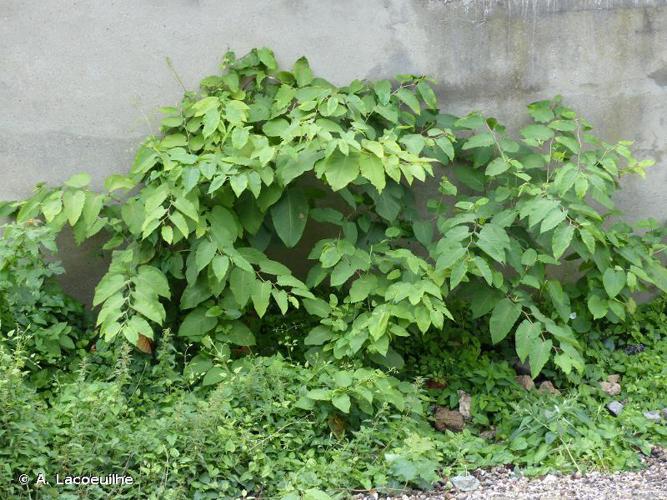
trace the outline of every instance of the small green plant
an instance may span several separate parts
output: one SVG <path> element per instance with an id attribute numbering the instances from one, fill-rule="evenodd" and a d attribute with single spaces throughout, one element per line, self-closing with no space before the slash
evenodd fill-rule
<path id="1" fill-rule="evenodd" d="M 57 252 L 53 228 L 33 222 L 5 225 L 0 243 L 0 341 L 13 346 L 18 340 L 17 331 L 26 343 L 25 348 L 30 354 L 26 364 L 33 372 L 33 382 L 40 386 L 48 383 L 52 370 L 78 358 L 77 351 L 86 346 L 90 338 L 87 316 L 82 306 L 64 293 L 55 278 L 64 272 L 60 263 L 47 258 Z"/>

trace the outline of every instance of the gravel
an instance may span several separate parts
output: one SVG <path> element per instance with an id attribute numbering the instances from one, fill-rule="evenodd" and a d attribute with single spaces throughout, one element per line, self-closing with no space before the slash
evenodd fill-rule
<path id="1" fill-rule="evenodd" d="M 584 474 L 561 475 L 551 474 L 538 478 L 529 478 L 517 476 L 510 468 L 502 467 L 489 470 L 478 470 L 471 473 L 480 482 L 477 490 L 465 492 L 453 487 L 450 480 L 435 491 L 403 493 L 386 496 L 370 493 L 354 496 L 356 500 L 384 499 L 389 500 L 421 500 L 458 499 L 462 500 L 503 499 L 517 500 L 522 499 L 540 500 L 563 499 L 591 500 L 606 499 L 636 499 L 667 500 L 667 450 L 655 448 L 651 456 L 646 458 L 645 462 L 647 467 L 641 470 L 612 473 L 591 472 Z"/>

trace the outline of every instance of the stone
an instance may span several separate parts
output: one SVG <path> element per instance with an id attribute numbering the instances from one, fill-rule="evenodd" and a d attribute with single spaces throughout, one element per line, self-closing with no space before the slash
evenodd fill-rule
<path id="1" fill-rule="evenodd" d="M 519 375 L 517 376 L 516 377 L 516 382 L 520 385 L 526 390 L 530 390 L 534 389 L 535 385 L 535 384 L 532 378 L 528 375 Z"/>
<path id="2" fill-rule="evenodd" d="M 496 430 L 494 426 L 484 431 L 480 432 L 479 436 L 484 439 L 490 440 L 495 438 L 496 434 Z"/>
<path id="3" fill-rule="evenodd" d="M 465 420 L 469 420 L 471 417 L 471 396 L 464 391 L 460 390 L 458 391 L 459 401 L 459 411 Z"/>
<path id="4" fill-rule="evenodd" d="M 661 419 L 660 411 L 659 413 L 656 409 L 656 411 L 647 411 L 643 413 L 644 417 L 651 421 L 655 422 L 659 422 Z"/>
<path id="5" fill-rule="evenodd" d="M 601 389 L 607 394 L 611 396 L 615 396 L 621 393 L 621 388 L 620 384 L 616 383 L 612 383 L 607 381 L 604 381 L 599 384 Z"/>
<path id="6" fill-rule="evenodd" d="M 616 384 L 620 383 L 620 375 L 618 374 L 612 374 L 607 377 L 607 380 L 609 383 Z"/>
<path id="7" fill-rule="evenodd" d="M 607 403 L 607 408 L 614 416 L 618 416 L 623 411 L 624 405 L 617 401 L 613 401 L 608 404 Z"/>
<path id="8" fill-rule="evenodd" d="M 662 418 L 667 420 L 667 408 L 663 408 L 661 411 Z"/>
<path id="9" fill-rule="evenodd" d="M 465 426 L 464 417 L 459 411 L 454 410 L 450 410 L 444 407 L 436 407 L 435 414 L 435 428 L 440 431 L 450 430 L 456 432 L 462 431 Z"/>
<path id="10" fill-rule="evenodd" d="M 556 388 L 554 386 L 551 381 L 545 381 L 540 384 L 539 388 L 539 392 L 545 393 L 546 392 L 553 395 L 561 395 L 560 391 Z"/>
<path id="11" fill-rule="evenodd" d="M 465 492 L 474 491 L 480 487 L 480 482 L 473 476 L 470 475 L 466 476 L 455 476 L 450 479 L 451 483 L 459 490 Z"/>

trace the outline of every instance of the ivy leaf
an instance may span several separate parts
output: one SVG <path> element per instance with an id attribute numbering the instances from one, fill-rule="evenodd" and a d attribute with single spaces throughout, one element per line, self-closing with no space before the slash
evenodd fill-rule
<path id="1" fill-rule="evenodd" d="M 279 237 L 288 248 L 294 247 L 300 240 L 306 225 L 309 209 L 308 203 L 302 189 L 288 189 L 279 202 L 271 208 L 271 215 L 273 224 Z"/>
<path id="2" fill-rule="evenodd" d="M 359 155 L 351 153 L 347 156 L 337 151 L 330 156 L 322 161 L 321 167 L 327 180 L 333 191 L 341 190 L 358 177 L 360 172 Z"/>
<path id="3" fill-rule="evenodd" d="M 513 302 L 509 298 L 504 298 L 498 302 L 494 308 L 490 318 L 490 331 L 493 343 L 496 344 L 503 340 L 507 335 L 519 317 L 522 309 L 520 305 Z"/>
<path id="4" fill-rule="evenodd" d="M 610 298 L 614 298 L 622 291 L 626 284 L 626 276 L 624 271 L 620 270 L 615 270 L 611 268 L 607 268 L 603 274 L 603 284 L 605 289 L 607 293 Z"/>

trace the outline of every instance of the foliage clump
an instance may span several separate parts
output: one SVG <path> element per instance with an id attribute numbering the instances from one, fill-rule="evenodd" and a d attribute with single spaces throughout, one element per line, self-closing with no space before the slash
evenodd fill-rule
<path id="1" fill-rule="evenodd" d="M 591 134 L 591 125 L 557 98 L 528 105 L 529 122 L 515 138 L 499 121 L 476 112 L 460 117 L 442 112 L 428 77 L 411 75 L 338 87 L 314 75 L 303 57 L 288 71 L 280 70 L 270 49 L 256 49 L 240 59 L 227 53 L 221 75 L 204 78 L 199 92 L 187 92 L 179 106 L 164 108 L 160 136 L 145 139 L 128 174 L 110 175 L 101 194 L 90 189 L 90 176 L 79 173 L 59 187 L 38 186 L 32 198 L 0 206 L 0 214 L 14 217 L 0 241 L 1 347 L 15 353 L 26 347 L 30 357 L 1 373 L 2 415 L 20 438 L 0 433 L 9 474 L 17 468 L 48 470 L 52 463 L 24 452 L 29 441 L 73 473 L 94 466 L 112 472 L 132 467 L 163 497 L 235 495 L 240 491 L 296 498 L 329 498 L 320 490 L 426 487 L 454 469 L 515 463 L 531 473 L 557 468 L 615 468 L 637 465 L 636 450 L 650 451 L 651 440 L 664 442 L 664 428 L 641 421 L 636 408 L 617 421 L 606 414 L 596 384 L 607 371 L 626 371 L 638 380 L 627 395 L 647 398 L 646 374 L 636 362 L 606 351 L 631 340 L 653 346 L 641 359 L 655 366 L 656 352 L 664 352 L 664 300 L 641 314 L 633 297 L 641 291 L 667 292 L 667 271 L 660 261 L 665 231 L 657 221 L 620 222 L 612 198 L 625 174 L 641 174 L 653 162 L 636 160 L 627 141 L 609 145 Z M 64 295 L 55 282 L 60 264 L 44 258 L 55 251 L 55 236 L 69 225 L 78 244 L 101 232 L 112 261 L 95 291 L 96 323 L 89 326 L 82 308 Z M 463 434 L 436 434 L 428 424 L 427 404 L 456 407 L 460 390 L 471 392 L 473 416 Z M 515 382 L 513 357 L 528 365 L 532 378 L 547 377 L 563 388 L 576 384 L 584 388 L 560 402 L 542 394 L 526 394 Z M 109 437 L 109 450 L 79 448 L 70 436 L 104 436 L 112 430 L 123 439 Z M 48 395 L 48 411 L 34 391 L 52 382 L 58 388 Z M 470 432 L 494 427 L 499 441 L 488 441 Z M 40 410 L 39 422 L 30 423 L 25 411 L 34 403 Z M 158 359 L 127 354 L 128 344 Z"/>

